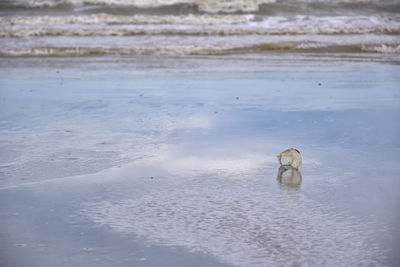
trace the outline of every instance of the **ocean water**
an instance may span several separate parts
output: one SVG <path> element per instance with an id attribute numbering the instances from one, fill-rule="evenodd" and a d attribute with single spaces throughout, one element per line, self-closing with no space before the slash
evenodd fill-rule
<path id="1" fill-rule="evenodd" d="M 25 0 L 7 1 L 1 0 L 0 5 L 0 56 L 80 56 L 107 55 L 141 55 L 145 54 L 168 55 L 213 55 L 261 53 L 276 51 L 303 53 L 339 52 L 369 54 L 382 54 L 397 61 L 400 50 L 400 2 L 396 0 L 252 0 L 122 0 Z"/>

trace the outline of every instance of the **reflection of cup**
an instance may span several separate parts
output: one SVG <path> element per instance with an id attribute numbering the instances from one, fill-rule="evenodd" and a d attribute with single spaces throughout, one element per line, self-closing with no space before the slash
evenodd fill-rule
<path id="1" fill-rule="evenodd" d="M 285 185 L 289 187 L 295 188 L 300 186 L 302 182 L 302 176 L 300 171 L 290 166 L 284 165 L 283 165 L 279 168 L 278 172 L 277 179 L 280 183 Z"/>

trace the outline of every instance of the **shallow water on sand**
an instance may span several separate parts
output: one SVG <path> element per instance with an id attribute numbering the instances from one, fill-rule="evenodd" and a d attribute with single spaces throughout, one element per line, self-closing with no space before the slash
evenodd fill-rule
<path id="1" fill-rule="evenodd" d="M 0 126 L 0 200 L 3 204 L 0 208 L 0 266 L 15 266 L 111 266 L 272 266 L 289 265 L 312 266 L 397 265 L 400 234 L 397 228 L 399 221 L 400 188 L 398 159 L 400 146 L 398 118 L 400 114 L 398 66 L 361 63 L 342 63 L 328 67 L 317 64 L 297 65 L 266 61 L 250 64 L 248 59 L 223 67 L 227 59 L 203 58 L 180 59 L 177 65 L 174 58 L 124 60 L 103 58 L 76 62 L 72 59 L 50 59 L 39 64 L 37 59 L 15 59 L 0 68 L 1 85 Z M 288 146 L 301 150 L 304 161 L 299 170 L 281 170 L 275 156 Z"/>

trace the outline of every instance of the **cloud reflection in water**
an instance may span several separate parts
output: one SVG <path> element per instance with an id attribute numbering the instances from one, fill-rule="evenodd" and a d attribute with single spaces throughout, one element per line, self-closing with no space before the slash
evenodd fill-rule
<path id="1" fill-rule="evenodd" d="M 340 266 L 377 265 L 380 261 L 381 249 L 378 245 L 367 242 L 374 233 L 363 222 L 308 198 L 301 194 L 292 195 L 284 194 L 254 185 L 258 181 L 234 180 L 215 176 L 209 176 L 178 183 L 172 183 L 155 188 L 150 183 L 151 189 L 146 195 L 115 201 L 91 202 L 85 204 L 81 214 L 90 218 L 95 224 L 106 227 L 121 234 L 135 236 L 151 245 L 178 246 L 212 255 L 222 262 L 237 266 L 279 266 L 283 265 L 294 266 Z M 280 182 L 290 188 L 301 186 L 301 172 L 291 169 L 280 169 L 278 176 Z"/>

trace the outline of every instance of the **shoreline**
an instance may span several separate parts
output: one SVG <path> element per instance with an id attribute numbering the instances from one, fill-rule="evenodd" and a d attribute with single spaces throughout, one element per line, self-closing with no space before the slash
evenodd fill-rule
<path id="1" fill-rule="evenodd" d="M 161 64 L 168 61 L 177 61 L 175 65 L 179 69 L 179 62 L 187 62 L 192 61 L 196 62 L 209 61 L 226 61 L 226 63 L 219 67 L 228 68 L 234 61 L 246 63 L 246 61 L 253 63 L 254 67 L 248 71 L 257 71 L 257 68 L 262 70 L 262 67 L 301 65 L 310 66 L 321 65 L 325 63 L 330 63 L 325 67 L 352 64 L 377 64 L 400 65 L 400 54 L 374 53 L 342 53 L 338 52 L 326 53 L 302 52 L 303 53 L 289 53 L 286 51 L 274 51 L 276 52 L 260 53 L 226 54 L 226 55 L 130 55 L 126 56 L 124 55 L 78 56 L 17 56 L 1 57 L 0 68 L 7 67 L 17 64 L 16 67 L 22 67 L 26 64 L 31 62 L 42 61 L 41 65 L 50 67 L 54 63 L 61 63 L 72 64 L 71 67 L 79 67 L 79 63 L 108 63 L 121 64 L 125 63 L 134 65 L 138 63 L 138 67 L 159 68 L 171 68 L 175 67 Z M 234 66 L 240 70 L 242 65 L 240 64 Z M 195 63 L 189 67 L 194 68 L 198 67 Z M 154 65 L 160 60 L 160 66 Z M 246 67 L 251 67 L 248 63 Z M 210 65 L 209 68 L 214 68 Z"/>

